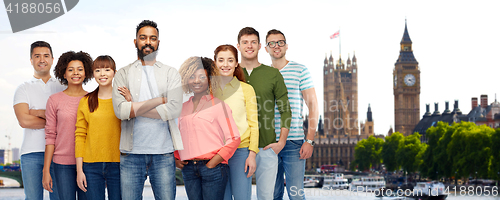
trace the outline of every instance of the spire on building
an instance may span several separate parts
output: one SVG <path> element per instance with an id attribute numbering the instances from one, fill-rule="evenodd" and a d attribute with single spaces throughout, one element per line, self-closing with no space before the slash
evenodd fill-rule
<path id="1" fill-rule="evenodd" d="M 368 122 L 372 122 L 373 121 L 372 117 L 372 113 L 370 104 L 369 103 L 367 115 L 367 120 Z"/>
<path id="2" fill-rule="evenodd" d="M 320 135 L 324 135 L 324 129 L 322 117 L 320 114 L 318 122 L 318 127 L 317 131 L 318 129 L 318 134 Z"/>
<path id="3" fill-rule="evenodd" d="M 398 58 L 397 63 L 402 63 L 415 64 L 419 64 L 414 56 L 412 49 L 412 42 L 411 40 L 408 32 L 406 20 L 405 21 L 405 28 L 404 32 L 403 37 L 400 44 L 401 45 L 400 54 Z"/>
<path id="4" fill-rule="evenodd" d="M 405 18 L 405 28 L 402 40 L 401 39 L 401 44 L 405 43 L 406 44 L 412 44 L 412 42 L 409 35 L 407 27 L 407 22 Z"/>
<path id="5" fill-rule="evenodd" d="M 330 55 L 329 62 L 333 63 L 334 59 L 333 61 L 333 55 L 331 50 Z"/>
<path id="6" fill-rule="evenodd" d="M 325 68 L 328 64 L 327 53 L 325 53 L 325 58 L 324 62 Z"/>

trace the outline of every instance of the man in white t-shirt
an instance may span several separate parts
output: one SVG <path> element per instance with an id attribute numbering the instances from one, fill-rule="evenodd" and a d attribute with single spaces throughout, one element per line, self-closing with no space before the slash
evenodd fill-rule
<path id="1" fill-rule="evenodd" d="M 14 97 L 14 110 L 19 123 L 24 130 L 24 135 L 21 150 L 21 166 L 25 197 L 26 200 L 38 200 L 43 199 L 42 173 L 44 162 L 45 140 L 45 113 L 46 103 L 50 95 L 62 91 L 66 88 L 56 79 L 51 77 L 50 71 L 53 61 L 53 56 L 51 47 L 49 43 L 42 41 L 38 41 L 31 44 L 30 56 L 30 60 L 34 70 L 33 78 L 23 83 L 16 89 Z M 50 200 L 58 200 L 55 185 L 53 185 L 53 193 L 50 193 Z M 53 177 L 52 168 L 51 173 Z"/>

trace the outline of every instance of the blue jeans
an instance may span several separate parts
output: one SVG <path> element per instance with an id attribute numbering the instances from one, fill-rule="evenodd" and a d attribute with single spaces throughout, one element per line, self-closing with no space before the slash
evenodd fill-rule
<path id="1" fill-rule="evenodd" d="M 260 200 L 268 200 L 273 199 L 275 184 L 278 165 L 278 160 L 277 155 L 274 150 L 270 148 L 264 151 L 263 148 L 259 148 L 259 152 L 256 157 L 256 162 L 257 166 L 255 174 L 256 174 L 256 180 L 257 198 Z"/>
<path id="2" fill-rule="evenodd" d="M 246 173 L 245 170 L 245 163 L 250 151 L 248 148 L 238 148 L 228 162 L 229 170 L 228 183 L 225 191 L 224 200 L 232 200 L 232 195 L 234 198 L 234 200 L 250 200 L 252 192 L 252 177 L 247 178 L 248 168 Z M 235 191 L 234 193 L 231 191 Z"/>
<path id="3" fill-rule="evenodd" d="M 135 200 L 142 199 L 143 190 L 145 181 L 148 175 L 150 181 L 154 196 L 156 200 L 174 200 L 176 192 L 175 165 L 175 161 L 173 153 L 161 154 L 134 154 L 122 153 L 120 157 L 120 169 L 121 191 L 123 200 Z"/>
<path id="4" fill-rule="evenodd" d="M 303 183 L 304 179 L 305 167 L 306 159 L 300 159 L 300 150 L 305 140 L 287 140 L 286 144 L 282 150 L 278 155 L 278 170 L 275 188 L 274 193 L 274 200 L 283 199 L 284 191 L 284 179 L 283 175 L 286 174 L 286 185 L 288 196 L 290 200 L 304 200 L 305 196 L 303 192 L 297 192 L 304 188 L 304 184 Z"/>
<path id="5" fill-rule="evenodd" d="M 120 162 L 103 162 L 89 163 L 83 162 L 83 171 L 84 171 L 87 183 L 87 190 L 86 195 L 89 200 L 105 200 L 105 188 L 107 188 L 109 200 L 121 200 L 120 181 Z"/>
<path id="6" fill-rule="evenodd" d="M 53 182 L 56 182 L 58 189 L 58 193 L 59 199 L 64 200 L 76 200 L 76 196 L 78 196 L 78 200 L 86 200 L 85 194 L 77 185 L 76 179 L 77 175 L 76 170 L 76 165 L 64 165 L 53 163 L 54 169 L 54 175 Z"/>
<path id="7" fill-rule="evenodd" d="M 38 200 L 43 199 L 43 195 L 44 189 L 42 183 L 43 172 L 44 160 L 44 152 L 36 152 L 32 153 L 29 153 L 21 155 L 21 166 L 22 178 L 24 187 L 25 199 L 28 200 Z M 57 188 L 55 183 L 53 180 L 53 193 L 50 193 L 50 200 L 59 200 L 57 193 Z M 54 177 L 53 162 L 50 168 L 51 177 Z"/>
<path id="8" fill-rule="evenodd" d="M 206 167 L 208 160 L 206 161 L 189 161 L 182 169 L 182 173 L 185 185 L 187 195 L 190 200 L 223 200 L 227 181 L 228 168 L 227 164 L 219 164 L 215 167 L 210 169 Z"/>

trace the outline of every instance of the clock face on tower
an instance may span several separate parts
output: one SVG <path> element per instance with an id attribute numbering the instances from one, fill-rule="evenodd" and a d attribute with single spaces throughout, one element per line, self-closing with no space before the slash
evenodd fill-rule
<path id="1" fill-rule="evenodd" d="M 397 76 L 394 76 L 394 86 L 397 87 Z"/>
<path id="2" fill-rule="evenodd" d="M 408 86 L 413 86 L 415 84 L 416 80 L 414 75 L 412 74 L 407 74 L 404 78 L 404 83 Z"/>

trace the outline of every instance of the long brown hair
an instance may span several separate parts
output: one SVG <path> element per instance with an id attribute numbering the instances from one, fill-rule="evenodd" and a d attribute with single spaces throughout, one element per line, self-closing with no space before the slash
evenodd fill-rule
<path id="1" fill-rule="evenodd" d="M 93 61 L 92 71 L 95 71 L 95 69 L 104 68 L 111 68 L 115 73 L 116 71 L 116 67 L 115 62 L 112 58 L 112 57 L 107 55 L 103 55 L 96 58 L 94 62 Z M 91 113 L 95 111 L 98 107 L 98 97 L 99 85 L 95 90 L 90 93 L 89 93 L 84 96 L 88 97 L 88 102 L 89 110 Z"/>
<path id="2" fill-rule="evenodd" d="M 215 63 L 217 60 L 217 56 L 219 52 L 224 51 L 230 51 L 233 55 L 234 56 L 237 63 L 237 67 L 236 65 L 233 75 L 234 76 L 236 76 L 239 81 L 246 82 L 245 79 L 244 73 L 242 68 L 239 64 L 238 59 L 238 54 L 237 50 L 234 46 L 227 44 L 225 45 L 221 45 L 216 48 L 214 52 L 214 61 Z M 214 63 L 215 65 L 216 67 L 216 64 Z"/>

